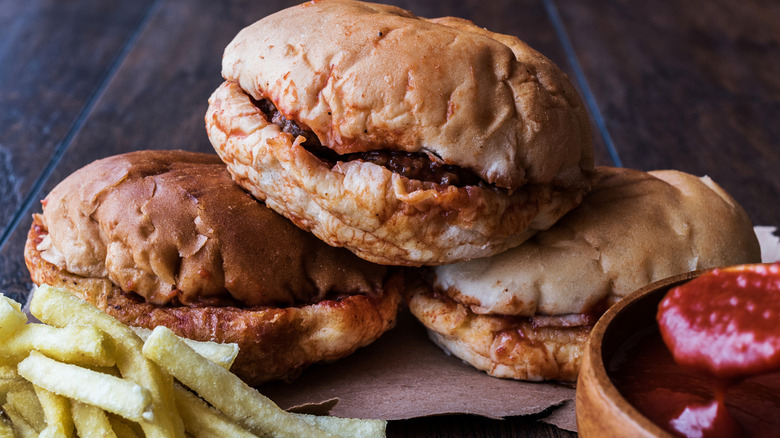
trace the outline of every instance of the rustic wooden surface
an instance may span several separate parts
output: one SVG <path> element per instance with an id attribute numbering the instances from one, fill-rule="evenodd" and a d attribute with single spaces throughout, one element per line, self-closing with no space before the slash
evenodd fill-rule
<path id="1" fill-rule="evenodd" d="M 597 164 L 614 164 L 643 169 L 675 168 L 699 175 L 709 174 L 740 202 L 757 225 L 780 225 L 780 24 L 780 3 L 771 0 L 734 2 L 721 0 L 634 2 L 626 0 L 390 0 L 424 17 L 450 15 L 468 18 L 492 30 L 519 36 L 559 64 L 569 74 L 591 111 Z M 21 252 L 31 214 L 40 210 L 38 201 L 63 177 L 96 158 L 139 149 L 181 149 L 211 151 L 202 122 L 209 94 L 220 82 L 221 51 L 239 29 L 263 16 L 297 2 L 279 0 L 247 1 L 168 0 L 114 1 L 0 0 L 0 259 L 0 290 L 21 299 L 31 286 Z M 570 436 L 567 432 L 523 417 L 500 421 L 461 416 L 451 416 L 390 423 L 390 436 Z"/>

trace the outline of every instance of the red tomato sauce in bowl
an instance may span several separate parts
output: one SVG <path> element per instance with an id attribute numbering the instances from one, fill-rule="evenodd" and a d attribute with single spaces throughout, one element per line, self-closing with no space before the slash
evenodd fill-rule
<path id="1" fill-rule="evenodd" d="M 658 326 L 648 327 L 618 349 L 610 364 L 610 375 L 621 394 L 645 416 L 674 435 L 688 437 L 780 437 L 780 311 L 780 264 L 761 264 L 713 270 L 670 290 L 658 306 Z"/>

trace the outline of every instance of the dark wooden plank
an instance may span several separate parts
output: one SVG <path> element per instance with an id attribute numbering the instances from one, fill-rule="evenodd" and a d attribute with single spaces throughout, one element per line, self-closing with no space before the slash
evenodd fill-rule
<path id="1" fill-rule="evenodd" d="M 389 422 L 387 430 L 387 438 L 436 438 L 459 437 L 484 438 L 509 437 L 568 438 L 576 437 L 577 433 L 569 432 L 540 422 L 534 417 L 513 417 L 501 420 L 495 420 L 473 416 L 459 416 L 449 415 L 447 416 L 419 418 L 409 420 Z"/>
<path id="2" fill-rule="evenodd" d="M 222 81 L 220 72 L 223 49 L 238 31 L 258 18 L 274 11 L 273 2 L 236 1 L 232 2 L 184 1 L 165 1 L 145 30 L 89 116 L 83 128 L 74 139 L 72 147 L 53 176 L 52 182 L 58 181 L 71 172 L 96 158 L 139 149 L 186 149 L 206 152 L 213 151 L 206 136 L 204 118 L 209 95 Z M 292 4 L 296 2 L 286 1 L 282 4 Z"/>
<path id="3" fill-rule="evenodd" d="M 63 140 L 110 70 L 123 45 L 144 18 L 152 0 L 129 2 L 108 2 L 100 0 L 77 0 L 66 2 L 51 0 L 34 0 L 28 1 L 0 0 L 0 109 L 0 206 L 0 236 L 4 231 Z"/>
<path id="4" fill-rule="evenodd" d="M 780 210 L 776 207 L 780 194 L 780 32 L 780 3 L 771 1 L 662 1 L 658 2 L 551 0 L 557 5 L 619 153 L 626 166 L 643 169 L 674 168 L 698 175 L 709 175 L 741 203 L 756 225 L 780 225 Z"/>

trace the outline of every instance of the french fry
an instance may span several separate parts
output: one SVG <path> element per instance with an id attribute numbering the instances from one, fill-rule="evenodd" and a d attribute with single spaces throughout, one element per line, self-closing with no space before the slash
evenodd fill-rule
<path id="1" fill-rule="evenodd" d="M 118 438 L 113 430 L 106 414 L 100 408 L 84 403 L 79 402 L 75 400 L 71 400 L 71 410 L 75 427 L 80 437 L 90 437 L 113 438 Z"/>
<path id="2" fill-rule="evenodd" d="M 35 384 L 34 389 L 42 408 L 45 419 L 46 427 L 40 434 L 40 438 L 68 438 L 72 435 L 74 426 L 70 410 L 69 400 L 64 397 L 49 391 Z"/>
<path id="3" fill-rule="evenodd" d="M 383 420 L 372 420 L 345 418 L 330 416 L 322 416 L 303 414 L 293 414 L 300 419 L 321 429 L 343 438 L 384 438 L 386 435 L 386 430 L 387 422 Z"/>
<path id="4" fill-rule="evenodd" d="M 140 435 L 133 428 L 126 420 L 118 416 L 112 414 L 107 416 L 111 426 L 117 437 L 118 438 L 139 438 Z"/>
<path id="5" fill-rule="evenodd" d="M 156 364 L 144 358 L 141 353 L 143 342 L 130 328 L 109 315 L 63 290 L 43 285 L 36 290 L 30 306 L 32 314 L 45 323 L 59 327 L 70 325 L 93 324 L 114 339 L 115 347 L 115 357 L 117 365 L 123 377 L 140 385 L 150 392 L 152 399 L 152 420 L 139 422 L 146 436 L 150 438 L 180 438 L 184 436 L 183 424 L 176 411 L 171 377 L 164 374 Z"/>
<path id="6" fill-rule="evenodd" d="M 256 434 L 283 437 L 332 437 L 332 435 L 299 419 L 294 415 L 284 411 L 269 399 L 247 385 L 233 374 L 201 356 L 168 329 L 161 326 L 154 329 L 144 345 L 142 354 L 155 362 L 186 386 L 192 389 L 210 404 L 224 413 L 234 421 Z"/>
<path id="7" fill-rule="evenodd" d="M 0 404 L 5 404 L 7 394 L 11 391 L 18 388 L 26 383 L 18 374 L 15 366 L 0 366 Z"/>
<path id="8" fill-rule="evenodd" d="M 134 421 L 142 421 L 151 417 L 151 397 L 148 390 L 133 382 L 72 365 L 55 361 L 33 351 L 28 358 L 19 363 L 18 368 L 20 375 L 34 384 L 60 395 L 82 402 L 91 404 Z"/>
<path id="9" fill-rule="evenodd" d="M 0 294 L 0 340 L 2 340 L 17 330 L 24 326 L 27 322 L 27 317 L 21 310 L 21 304 Z"/>
<path id="10" fill-rule="evenodd" d="M 26 384 L 20 388 L 8 393 L 6 404 L 24 418 L 25 422 L 38 432 L 42 431 L 45 427 L 45 419 L 43 410 L 39 401 L 35 393 L 32 385 Z"/>
<path id="11" fill-rule="evenodd" d="M 94 366 L 86 365 L 85 367 L 93 371 L 109 375 L 120 378 L 122 378 L 121 374 L 116 366 L 110 367 Z"/>
<path id="12" fill-rule="evenodd" d="M 179 336 L 181 339 L 196 351 L 196 352 L 226 369 L 230 369 L 238 354 L 239 350 L 238 344 L 234 343 L 219 343 L 208 341 L 198 341 Z M 148 329 L 139 327 L 131 327 L 136 334 L 145 342 L 152 331 Z"/>
<path id="13" fill-rule="evenodd" d="M 179 385 L 175 384 L 174 389 L 178 410 L 185 424 L 185 431 L 198 438 L 219 437 L 251 437 L 255 436 L 229 420 L 226 416 L 210 406 L 196 395 Z M 387 422 L 382 420 L 367 420 L 302 414 L 294 413 L 293 415 L 310 424 L 334 435 L 344 438 L 385 438 Z M 230 368 L 197 350 L 197 345 L 202 343 L 194 341 L 195 345 L 185 338 L 179 337 L 201 355 L 226 369 Z M 145 329 L 146 333 L 138 333 L 143 339 L 147 339 L 151 332 Z M 204 350 L 208 353 L 212 350 Z"/>
<path id="14" fill-rule="evenodd" d="M 235 424 L 223 414 L 210 406 L 204 401 L 196 395 L 176 383 L 174 390 L 178 409 L 185 425 L 185 430 L 197 438 L 215 438 L 224 437 L 247 438 L 255 438 L 255 435 Z"/>
<path id="15" fill-rule="evenodd" d="M 0 379 L 0 403 L 5 404 L 7 401 L 7 395 L 12 392 L 23 388 L 29 385 L 29 383 L 20 377 L 16 379 Z"/>
<path id="16" fill-rule="evenodd" d="M 3 418 L 0 418 L 0 438 L 16 438 L 12 425 Z"/>
<path id="17" fill-rule="evenodd" d="M 9 379 L 11 380 L 20 378 L 16 369 L 16 366 L 4 365 L 0 365 L 0 379 Z"/>
<path id="18" fill-rule="evenodd" d="M 15 438 L 37 438 L 39 435 L 37 431 L 15 410 L 10 405 L 6 404 L 1 407 L 11 421 L 11 425 Z"/>
<path id="19" fill-rule="evenodd" d="M 130 327 L 65 291 L 44 285 L 38 289 L 31 303 L 31 313 L 46 324 L 4 325 L 9 328 L 0 335 L 0 362 L 19 362 L 17 368 L 0 363 L 0 401 L 12 422 L 11 429 L 0 424 L 0 438 L 5 431 L 18 437 L 39 436 L 46 438 L 68 438 L 77 432 L 79 436 L 101 436 L 125 438 L 149 437 L 204 438 L 228 436 L 242 438 L 257 436 L 299 437 L 384 437 L 385 421 L 311 416 L 286 412 L 228 371 L 238 352 L 237 345 L 194 341 L 178 337 L 167 328 L 159 327 L 149 334 L 141 330 L 140 336 L 148 337 L 146 344 Z M 12 321 L 18 306 L 0 295 L 0 306 L 5 302 L 7 321 Z M 173 383 L 174 377 L 201 396 Z"/>
<path id="20" fill-rule="evenodd" d="M 81 365 L 104 366 L 114 366 L 114 360 L 110 352 L 109 339 L 105 334 L 95 327 L 91 326 L 69 326 L 58 328 L 42 324 L 28 324 L 18 330 L 0 346 L 0 359 L 6 363 L 17 363 L 29 355 L 30 351 L 35 350 L 43 353 L 47 356 L 60 361 Z"/>

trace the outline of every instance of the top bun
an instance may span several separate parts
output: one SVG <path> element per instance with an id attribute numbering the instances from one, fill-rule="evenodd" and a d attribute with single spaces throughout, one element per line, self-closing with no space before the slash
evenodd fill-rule
<path id="1" fill-rule="evenodd" d="M 365 262 L 343 249 L 330 247 L 297 227 L 253 198 L 234 183 L 222 162 L 214 155 L 180 151 L 137 151 L 96 161 L 80 169 L 61 182 L 48 194 L 44 204 L 43 216 L 50 241 L 41 246 L 42 258 L 64 270 L 85 277 L 108 278 L 123 290 L 135 292 L 154 305 L 280 306 L 315 303 L 334 294 L 380 294 L 387 271 L 384 267 Z"/>
<path id="2" fill-rule="evenodd" d="M 309 2 L 275 13 L 242 30 L 224 51 L 223 76 L 257 100 L 269 99 L 284 117 L 313 132 L 323 145 L 340 154 L 385 149 L 427 154 L 433 160 L 469 169 L 489 184 L 512 190 L 527 184 L 551 184 L 565 188 L 590 186 L 593 156 L 589 123 L 585 109 L 565 74 L 549 60 L 515 37 L 489 32 L 466 20 L 451 18 L 425 19 L 393 6 L 342 0 L 322 0 Z"/>

